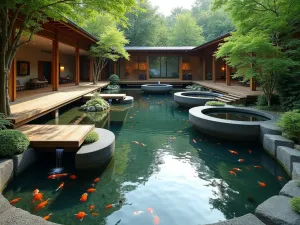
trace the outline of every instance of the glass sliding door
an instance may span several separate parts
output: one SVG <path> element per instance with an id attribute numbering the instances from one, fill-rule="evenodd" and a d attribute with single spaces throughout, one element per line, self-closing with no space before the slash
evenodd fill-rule
<path id="1" fill-rule="evenodd" d="M 176 56 L 169 57 L 155 56 L 150 56 L 149 59 L 149 68 L 150 78 L 179 78 L 179 71 L 180 57 Z"/>

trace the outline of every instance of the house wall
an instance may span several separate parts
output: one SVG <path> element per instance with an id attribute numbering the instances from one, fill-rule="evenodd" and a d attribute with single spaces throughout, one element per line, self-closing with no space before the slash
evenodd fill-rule
<path id="1" fill-rule="evenodd" d="M 16 54 L 16 61 L 29 61 L 30 63 L 30 75 L 26 76 L 17 76 L 17 80 L 19 80 L 21 84 L 25 85 L 31 78 L 38 78 L 38 61 L 47 61 L 51 62 L 52 60 L 52 53 L 50 52 L 43 51 L 42 52 L 40 48 L 35 48 L 24 45 L 18 49 L 18 50 Z M 65 67 L 64 68 L 64 72 L 60 72 L 62 77 L 69 75 L 70 77 L 74 77 L 75 75 L 75 55 L 70 55 L 60 54 L 59 58 L 60 60 L 60 65 Z"/>

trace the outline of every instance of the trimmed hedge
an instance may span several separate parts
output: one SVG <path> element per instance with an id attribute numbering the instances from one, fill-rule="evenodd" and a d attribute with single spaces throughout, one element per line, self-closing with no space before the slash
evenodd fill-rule
<path id="1" fill-rule="evenodd" d="M 11 157 L 15 155 L 23 153 L 28 147 L 30 143 L 30 142 L 26 135 L 25 135 L 21 132 L 17 130 L 1 130 L 0 133 L 0 157 Z"/>
<path id="2" fill-rule="evenodd" d="M 292 110 L 294 111 L 290 111 L 283 114 L 282 115 L 278 123 L 278 125 L 281 129 L 282 127 L 283 132 L 287 137 L 296 141 L 300 141 L 300 110 Z"/>
<path id="3" fill-rule="evenodd" d="M 208 101 L 208 103 L 207 101 L 205 105 L 208 106 L 225 106 L 225 103 L 224 102 L 216 101 Z"/>
<path id="4" fill-rule="evenodd" d="M 291 206 L 293 210 L 294 212 L 295 210 L 295 212 L 300 214 L 300 197 L 293 197 L 290 201 Z"/>
<path id="5" fill-rule="evenodd" d="M 118 75 L 114 74 L 112 74 L 111 76 L 110 74 L 109 80 L 111 85 L 115 85 L 119 83 L 120 80 Z"/>
<path id="6" fill-rule="evenodd" d="M 99 136 L 98 133 L 94 132 L 90 132 L 86 137 L 84 141 L 85 144 L 90 144 L 95 142 L 99 140 Z"/>

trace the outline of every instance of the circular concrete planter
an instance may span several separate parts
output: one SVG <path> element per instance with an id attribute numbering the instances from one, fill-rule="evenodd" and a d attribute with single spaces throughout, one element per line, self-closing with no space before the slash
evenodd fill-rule
<path id="1" fill-rule="evenodd" d="M 120 103 L 121 104 L 130 104 L 134 102 L 134 97 L 130 96 L 126 96 L 125 99 L 121 100 Z"/>
<path id="2" fill-rule="evenodd" d="M 188 91 L 186 92 L 178 92 L 174 94 L 174 101 L 180 105 L 180 106 L 187 107 L 203 106 L 206 102 L 210 101 L 214 101 L 217 97 L 222 96 L 221 94 L 205 91 Z M 195 95 L 200 95 L 204 97 L 195 97 Z"/>
<path id="3" fill-rule="evenodd" d="M 105 165 L 106 163 L 110 161 L 113 155 L 115 147 L 115 135 L 110 131 L 105 129 L 99 128 L 95 128 L 95 133 L 96 131 L 99 135 L 99 140 L 96 142 L 90 144 L 82 145 L 78 152 L 76 153 L 75 160 L 75 165 L 76 169 L 81 170 L 86 170 L 91 169 Z"/>
<path id="4" fill-rule="evenodd" d="M 141 88 L 145 93 L 170 93 L 168 92 L 172 91 L 173 87 L 172 85 L 166 84 L 144 84 L 146 85 L 142 85 Z"/>
<path id="5" fill-rule="evenodd" d="M 225 139 L 238 140 L 258 140 L 260 135 L 260 125 L 264 124 L 273 123 L 278 119 L 277 115 L 260 110 L 253 109 L 240 107 L 220 107 L 198 106 L 200 107 L 195 107 L 189 110 L 189 119 L 192 124 L 201 132 L 205 133 L 209 135 L 214 136 Z M 221 119 L 209 116 L 205 114 L 213 112 L 222 112 L 235 113 L 233 112 L 242 113 L 249 113 L 254 115 L 261 116 L 268 118 L 270 120 L 262 121 L 240 121 Z"/>

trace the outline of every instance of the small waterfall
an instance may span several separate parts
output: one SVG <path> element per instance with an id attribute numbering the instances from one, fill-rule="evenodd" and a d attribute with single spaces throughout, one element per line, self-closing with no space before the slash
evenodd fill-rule
<path id="1" fill-rule="evenodd" d="M 62 163 L 63 163 L 62 158 L 63 160 L 63 155 L 64 149 L 56 149 L 56 167 L 53 172 L 56 173 L 58 173 L 63 170 Z"/>

